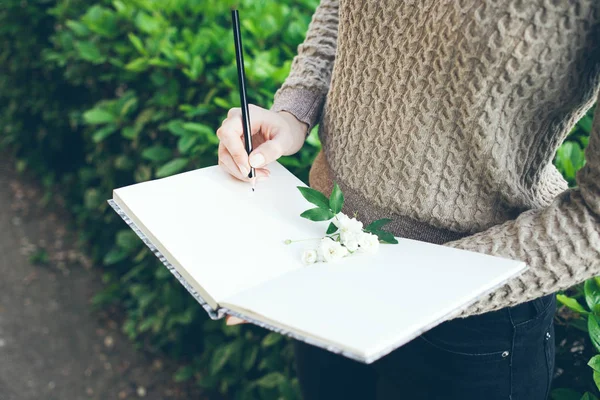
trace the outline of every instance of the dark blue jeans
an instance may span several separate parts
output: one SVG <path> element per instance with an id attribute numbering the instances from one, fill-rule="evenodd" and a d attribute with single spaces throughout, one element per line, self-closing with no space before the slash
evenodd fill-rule
<path id="1" fill-rule="evenodd" d="M 555 348 L 553 319 L 556 307 L 555 295 L 549 295 L 516 306 L 462 319 L 456 319 L 443 323 L 371 365 L 365 365 L 301 342 L 295 342 L 296 363 L 304 400 L 339 399 L 403 399 L 518 400 L 542 400 L 548 398 L 554 367 Z M 393 311 L 388 317 L 393 318 Z"/>

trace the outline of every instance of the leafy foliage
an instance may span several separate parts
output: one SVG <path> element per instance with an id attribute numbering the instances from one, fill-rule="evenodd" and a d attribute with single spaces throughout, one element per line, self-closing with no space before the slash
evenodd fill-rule
<path id="1" fill-rule="evenodd" d="M 600 353 L 600 277 L 587 280 L 583 285 L 579 285 L 571 290 L 577 295 L 572 296 L 562 293 L 557 295 L 557 300 L 565 307 L 574 313 L 573 319 L 568 322 L 573 328 L 587 332 L 589 341 L 587 345 L 594 348 Z M 584 152 L 589 140 L 595 107 L 592 107 L 577 124 L 573 127 L 566 140 L 558 150 L 553 163 L 572 187 L 576 185 L 576 172 L 585 165 L 585 159 Z M 600 394 L 600 373 L 598 367 L 598 356 L 593 356 L 588 364 L 592 369 L 590 373 L 590 383 L 587 391 L 583 394 L 570 389 L 555 389 L 552 393 L 552 400 L 567 400 L 574 399 L 578 400 L 597 399 Z M 577 300 L 582 296 L 584 300 L 584 304 Z"/>
<path id="2" fill-rule="evenodd" d="M 589 339 L 590 346 L 594 347 L 596 352 L 600 352 L 600 306 L 600 278 L 589 279 L 588 281 L 572 290 L 573 294 L 569 296 L 565 294 L 558 294 L 557 298 L 560 303 L 574 313 L 574 317 L 568 322 L 575 328 L 587 332 Z M 591 368 L 590 373 L 590 377 L 593 382 L 588 386 L 589 390 L 582 394 L 570 389 L 555 389 L 552 394 L 553 400 L 586 399 L 595 399 L 600 393 L 600 355 L 596 354 L 589 360 L 588 365 Z"/>
<path id="3" fill-rule="evenodd" d="M 48 189 L 47 200 L 59 184 L 69 209 L 73 212 L 83 245 L 98 264 L 104 264 L 105 289 L 93 299 L 96 306 L 119 302 L 127 314 L 122 330 L 132 339 L 180 358 L 185 365 L 175 376 L 178 381 L 193 379 L 208 390 L 227 394 L 232 398 L 299 398 L 298 387 L 292 368 L 290 343 L 253 326 L 227 327 L 222 323 L 208 320 L 203 310 L 107 206 L 113 188 L 216 163 L 218 140 L 215 133 L 229 108 L 240 106 L 229 9 L 236 5 L 241 13 L 249 102 L 268 108 L 274 93 L 286 77 L 298 44 L 302 41 L 318 0 L 287 2 L 267 0 L 261 2 L 224 0 L 95 0 L 87 2 L 76 0 L 5 0 L 0 7 L 0 143 L 16 152 L 20 167 L 40 175 Z M 300 153 L 280 161 L 306 182 L 309 167 L 320 147 L 315 130 Z"/>

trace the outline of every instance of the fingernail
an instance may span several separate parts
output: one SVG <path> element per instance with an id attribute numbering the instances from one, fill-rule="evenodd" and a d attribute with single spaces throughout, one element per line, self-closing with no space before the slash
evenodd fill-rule
<path id="1" fill-rule="evenodd" d="M 227 319 L 226 324 L 227 325 L 231 326 L 232 325 L 236 325 L 241 323 L 245 321 L 235 316 L 231 316 Z"/>
<path id="2" fill-rule="evenodd" d="M 255 168 L 261 167 L 264 164 L 265 160 L 263 155 L 259 153 L 255 154 L 252 154 L 249 159 L 250 165 Z"/>

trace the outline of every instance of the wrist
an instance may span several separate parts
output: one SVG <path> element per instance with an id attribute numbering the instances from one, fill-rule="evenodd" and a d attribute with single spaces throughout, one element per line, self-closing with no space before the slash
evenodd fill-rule
<path id="1" fill-rule="evenodd" d="M 305 123 L 299 120 L 291 113 L 287 111 L 278 111 L 278 114 L 282 116 L 285 119 L 289 126 L 292 134 L 296 137 L 300 137 L 303 142 L 308 134 L 308 124 Z"/>

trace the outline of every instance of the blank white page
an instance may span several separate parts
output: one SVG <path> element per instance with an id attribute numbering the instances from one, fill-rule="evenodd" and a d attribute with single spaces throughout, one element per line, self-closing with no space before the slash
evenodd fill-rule
<path id="1" fill-rule="evenodd" d="M 449 314 L 472 301 L 478 296 L 489 291 L 526 268 L 525 263 L 407 239 L 399 239 L 399 245 L 381 244 L 378 253 L 371 255 L 355 255 L 343 259 L 338 263 L 319 263 L 293 271 L 226 299 L 220 304 L 243 313 L 247 309 L 269 323 L 275 321 L 278 328 L 286 327 L 305 335 L 353 353 L 369 362 L 412 339 L 422 332 L 438 324 Z"/>
<path id="2" fill-rule="evenodd" d="M 217 166 L 204 168 L 170 177 L 121 188 L 114 191 L 114 199 L 129 215 L 143 232 L 148 235 L 176 268 L 184 267 L 185 277 L 201 287 L 217 302 L 252 286 L 303 266 L 300 260 L 302 249 L 283 244 L 283 240 L 315 237 L 324 234 L 328 223 L 323 222 L 315 223 L 298 216 L 307 209 L 314 207 L 304 199 L 296 186 L 307 186 L 277 162 L 269 164 L 271 175 L 269 179 L 257 182 L 256 191 L 252 192 L 250 183 L 237 180 Z"/>

